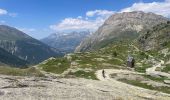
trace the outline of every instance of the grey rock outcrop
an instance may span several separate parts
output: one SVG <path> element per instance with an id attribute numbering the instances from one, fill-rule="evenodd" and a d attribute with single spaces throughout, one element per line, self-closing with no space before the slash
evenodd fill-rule
<path id="1" fill-rule="evenodd" d="M 48 100 L 81 100 L 131 100 L 144 100 L 148 99 L 155 100 L 169 100 L 170 98 L 169 94 L 162 93 L 157 91 L 154 91 L 137 87 L 132 86 L 127 84 L 116 81 L 99 81 L 95 80 L 77 79 L 72 79 L 54 78 L 56 79 L 50 78 L 27 77 L 22 77 L 6 76 L 0 75 L 0 98 L 3 100 L 15 100 L 13 99 L 20 100 L 41 100 L 39 99 Z"/>
<path id="2" fill-rule="evenodd" d="M 158 25 L 157 25 L 154 27 L 152 29 L 141 32 L 141 34 L 138 40 L 140 48 L 144 50 L 144 51 L 153 50 L 160 50 L 169 48 L 170 42 L 170 23 L 169 21 L 166 23 L 162 23 Z"/>

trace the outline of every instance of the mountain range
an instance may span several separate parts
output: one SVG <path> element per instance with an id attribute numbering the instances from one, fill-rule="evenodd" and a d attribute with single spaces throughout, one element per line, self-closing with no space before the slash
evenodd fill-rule
<path id="1" fill-rule="evenodd" d="M 54 48 L 56 48 L 65 53 L 65 54 L 69 53 L 74 52 L 75 48 L 79 45 L 81 41 L 90 35 L 90 32 L 88 31 L 82 31 L 78 32 L 74 31 L 76 32 L 70 32 L 64 33 L 66 32 L 60 32 L 52 34 L 45 38 L 41 39 L 42 42 Z"/>
<path id="2" fill-rule="evenodd" d="M 13 58 L 17 58 L 19 61 L 19 59 L 24 62 L 25 61 L 30 63 L 31 64 L 36 64 L 44 60 L 50 58 L 48 57 L 56 56 L 60 56 L 61 54 L 61 52 L 50 47 L 41 42 L 40 41 L 33 38 L 29 36 L 23 32 L 18 30 L 15 28 L 8 26 L 4 25 L 0 25 L 0 48 L 4 49 L 2 51 L 4 52 Z M 11 60 L 13 59 L 9 59 L 7 60 Z M 21 65 L 23 65 L 22 63 Z"/>

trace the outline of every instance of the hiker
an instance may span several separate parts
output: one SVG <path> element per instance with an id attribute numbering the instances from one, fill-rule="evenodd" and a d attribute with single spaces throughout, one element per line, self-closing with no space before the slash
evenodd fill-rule
<path id="1" fill-rule="evenodd" d="M 105 71 L 103 69 L 102 74 L 105 79 L 106 75 L 105 77 Z"/>

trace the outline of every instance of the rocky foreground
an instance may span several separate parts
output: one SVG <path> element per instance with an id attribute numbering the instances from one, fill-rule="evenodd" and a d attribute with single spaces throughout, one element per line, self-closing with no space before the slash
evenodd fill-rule
<path id="1" fill-rule="evenodd" d="M 77 79 L 70 78 L 70 79 L 61 78 L 53 77 L 42 78 L 38 77 L 20 77 L 8 76 L 0 75 L 0 96 L 1 100 L 53 100 L 143 100 L 147 99 L 152 100 L 170 100 L 170 94 L 167 94 L 155 91 L 145 89 L 133 86 L 113 80 L 103 80 L 105 79 L 97 80 Z M 100 74 L 97 75 L 99 79 L 101 78 Z"/>

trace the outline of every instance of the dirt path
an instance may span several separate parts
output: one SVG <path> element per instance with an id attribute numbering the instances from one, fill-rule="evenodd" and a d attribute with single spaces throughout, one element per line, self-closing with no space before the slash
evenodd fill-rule
<path id="1" fill-rule="evenodd" d="M 113 80 L 110 76 L 111 74 L 118 73 L 122 73 L 127 74 L 125 73 L 138 74 L 142 74 L 144 73 L 140 73 L 126 70 L 122 70 L 110 69 L 104 69 L 106 78 L 104 78 L 102 74 L 102 70 L 97 71 L 96 74 L 97 78 L 102 81 Z"/>
<path id="2" fill-rule="evenodd" d="M 107 69 L 103 69 L 105 70 L 105 74 L 106 78 L 103 78 L 102 71 L 103 70 L 98 70 L 96 73 L 97 78 L 102 81 L 109 82 L 107 83 L 111 85 L 111 86 L 113 85 L 118 88 L 120 89 L 120 88 L 125 91 L 129 91 L 127 92 L 132 94 L 130 95 L 135 95 L 133 96 L 137 95 L 144 98 L 146 97 L 148 99 L 153 99 L 155 100 L 159 98 L 162 100 L 166 100 L 170 99 L 170 94 L 165 94 L 169 97 L 164 96 L 163 97 L 164 93 L 162 94 L 161 92 L 157 92 L 155 91 L 142 88 L 134 86 L 127 84 L 117 81 L 110 77 L 111 74 L 118 73 L 130 73 L 141 74 L 136 72 L 124 70 Z M 156 92 L 156 96 L 155 94 Z"/>
<path id="3" fill-rule="evenodd" d="M 161 60 L 160 62 L 156 63 L 157 64 L 152 66 L 154 67 L 148 68 L 146 70 L 146 74 L 151 75 L 155 75 L 168 77 L 170 80 L 170 74 L 164 72 L 156 71 L 156 67 L 157 68 L 161 67 L 159 68 L 163 67 L 161 65 L 165 62 Z"/>

